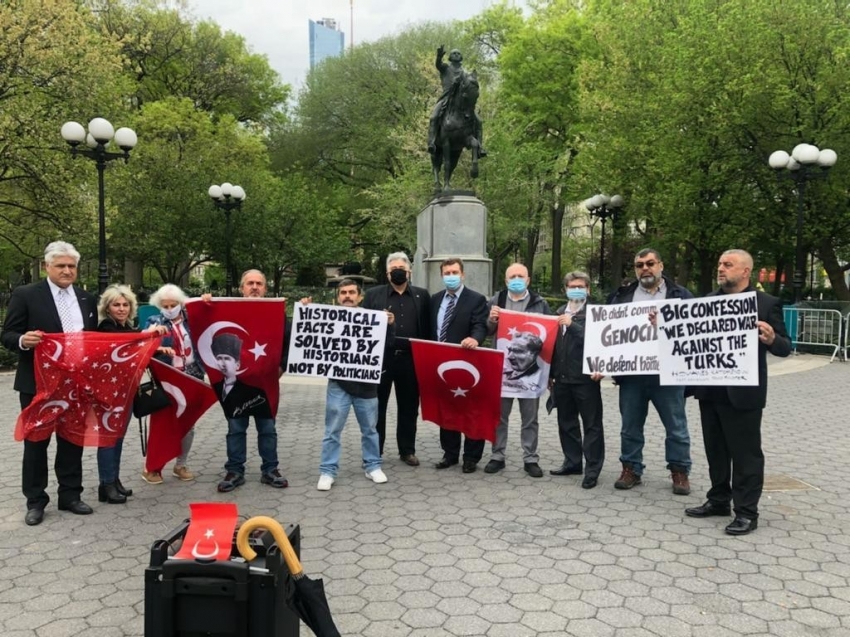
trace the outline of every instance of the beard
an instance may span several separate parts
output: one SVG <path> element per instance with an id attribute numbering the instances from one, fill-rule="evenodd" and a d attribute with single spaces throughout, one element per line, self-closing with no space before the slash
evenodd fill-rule
<path id="1" fill-rule="evenodd" d="M 652 274 L 640 276 L 639 281 L 642 288 L 648 289 L 653 287 L 659 282 L 659 278 Z"/>

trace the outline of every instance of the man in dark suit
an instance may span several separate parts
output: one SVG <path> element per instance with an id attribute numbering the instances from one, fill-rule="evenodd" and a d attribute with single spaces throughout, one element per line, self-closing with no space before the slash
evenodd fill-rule
<path id="1" fill-rule="evenodd" d="M 419 403 L 419 390 L 409 340 L 411 338 L 430 339 L 430 296 L 427 290 L 410 285 L 411 263 L 405 252 L 389 254 L 386 261 L 387 273 L 390 283 L 372 288 L 366 292 L 362 305 L 365 309 L 389 311 L 393 314 L 395 327 L 395 346 L 385 356 L 381 380 L 378 390 L 378 415 L 377 428 L 382 456 L 386 435 L 386 416 L 390 393 L 394 384 L 397 407 L 397 445 L 401 460 L 411 466 L 419 466 L 415 444 Z"/>
<path id="2" fill-rule="evenodd" d="M 774 356 L 787 357 L 791 351 L 791 343 L 788 337 L 779 299 L 756 290 L 749 284 L 754 264 L 751 255 L 743 250 L 728 250 L 719 259 L 717 280 L 721 288 L 710 295 L 720 295 L 756 291 L 758 311 L 758 386 L 698 387 L 693 392 L 699 401 L 702 429 L 711 482 L 706 502 L 698 507 L 686 509 L 686 515 L 693 517 L 726 516 L 730 515 L 730 499 L 734 507 L 735 518 L 724 530 L 731 535 L 746 535 L 758 527 L 758 503 L 762 492 L 764 477 L 764 456 L 762 451 L 760 426 L 767 395 L 767 373 L 766 354 L 769 350 Z"/>
<path id="3" fill-rule="evenodd" d="M 471 349 L 479 346 L 486 339 L 489 309 L 485 296 L 464 286 L 463 261 L 458 258 L 449 258 L 441 263 L 441 273 L 446 290 L 437 293 L 431 297 L 431 339 L 443 342 L 459 344 L 463 347 Z M 461 432 L 440 428 L 440 440 L 444 455 L 441 461 L 435 465 L 437 469 L 443 469 L 458 464 L 461 450 Z M 463 447 L 463 462 L 462 469 L 464 473 L 473 473 L 482 457 L 485 445 L 485 440 L 472 440 L 466 437 Z"/>
<path id="4" fill-rule="evenodd" d="M 0 340 L 7 349 L 18 353 L 19 360 L 13 389 L 18 391 L 22 410 L 31 403 L 36 393 L 34 369 L 34 348 L 41 342 L 43 333 L 74 332 L 97 329 L 97 312 L 96 297 L 74 286 L 78 273 L 80 255 L 70 243 L 59 241 L 49 244 L 45 249 L 44 264 L 48 279 L 14 289 L 10 300 Z M 22 491 L 27 500 L 26 524 L 32 526 L 42 523 L 45 508 L 49 501 L 46 489 L 48 482 L 47 452 L 50 442 L 49 438 L 43 441 L 24 441 Z M 91 507 L 81 500 L 82 488 L 82 447 L 68 441 L 56 434 L 57 444 L 55 471 L 58 483 L 58 508 L 82 515 L 93 513 Z"/>

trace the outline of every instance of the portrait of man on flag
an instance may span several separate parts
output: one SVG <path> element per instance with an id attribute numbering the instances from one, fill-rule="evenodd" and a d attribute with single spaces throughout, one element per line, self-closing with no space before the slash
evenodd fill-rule
<path id="1" fill-rule="evenodd" d="M 505 354 L 502 378 L 502 397 L 523 398 L 535 398 L 541 396 L 547 389 L 553 349 L 557 332 L 557 317 L 502 310 L 499 315 L 499 320 L 496 347 Z"/>

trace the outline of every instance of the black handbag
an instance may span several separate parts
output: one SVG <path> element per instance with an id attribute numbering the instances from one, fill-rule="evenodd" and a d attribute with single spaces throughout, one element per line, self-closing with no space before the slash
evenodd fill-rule
<path id="1" fill-rule="evenodd" d="M 170 405 L 169 395 L 148 371 L 149 380 L 140 384 L 133 402 L 133 415 L 138 418 L 142 418 Z"/>

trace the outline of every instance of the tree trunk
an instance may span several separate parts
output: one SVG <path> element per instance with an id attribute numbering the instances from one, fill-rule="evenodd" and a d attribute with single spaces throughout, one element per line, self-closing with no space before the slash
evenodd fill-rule
<path id="1" fill-rule="evenodd" d="M 552 210 L 551 215 L 552 237 L 551 274 L 551 280 L 550 289 L 553 294 L 558 294 L 560 290 L 562 278 L 561 262 L 562 248 L 562 235 L 565 207 L 563 202 L 559 202 Z"/>
<path id="2" fill-rule="evenodd" d="M 843 301 L 850 301 L 850 291 L 845 281 L 844 270 L 839 263 L 833 247 L 829 238 L 822 238 L 819 243 L 819 247 L 820 257 L 834 291 L 837 299 Z"/>

